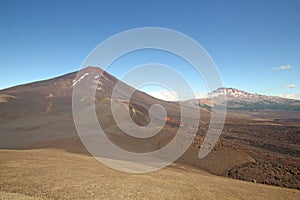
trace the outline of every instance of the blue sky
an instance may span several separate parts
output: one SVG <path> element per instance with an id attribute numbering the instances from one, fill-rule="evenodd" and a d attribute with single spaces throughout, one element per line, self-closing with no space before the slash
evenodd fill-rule
<path id="1" fill-rule="evenodd" d="M 300 98 L 300 5 L 300 1 L 295 0 L 279 1 L 274 0 L 248 1 L 150 1 L 61 1 L 28 1 L 0 0 L 0 85 L 1 89 L 16 85 L 53 77 L 77 70 L 90 51 L 101 42 L 114 34 L 133 28 L 146 27 L 163 27 L 179 31 L 193 38 L 206 49 L 218 67 L 225 86 L 238 88 L 246 91 L 266 94 Z M 175 58 L 162 53 L 158 56 L 152 56 L 158 53 L 153 51 L 148 54 L 141 52 L 117 62 L 123 68 L 119 70 L 116 66 L 110 72 L 117 76 L 121 76 L 121 71 L 125 71 L 134 65 L 155 61 L 173 65 L 188 77 L 192 72 L 189 68 Z M 198 93 L 206 92 L 203 81 L 191 78 L 192 85 Z"/>

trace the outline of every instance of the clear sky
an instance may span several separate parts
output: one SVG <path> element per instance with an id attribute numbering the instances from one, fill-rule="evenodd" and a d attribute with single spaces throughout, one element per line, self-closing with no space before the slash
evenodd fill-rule
<path id="1" fill-rule="evenodd" d="M 0 0 L 0 89 L 20 84 L 53 77 L 77 70 L 90 51 L 102 41 L 114 34 L 133 28 L 144 27 L 162 27 L 177 30 L 193 38 L 205 48 L 216 64 L 220 72 L 225 86 L 233 87 L 252 92 L 290 97 L 300 97 L 300 1 L 285 0 L 279 1 L 275 0 L 213 1 L 178 1 L 174 0 L 168 1 L 94 1 L 90 0 L 60 1 Z M 128 70 L 129 65 L 140 64 L 151 61 L 160 62 L 150 58 L 158 52 L 150 52 L 149 56 L 142 52 L 125 59 L 123 64 L 119 62 L 124 71 Z M 176 63 L 178 68 L 181 62 L 170 61 L 168 55 L 161 54 L 155 59 L 160 58 L 168 64 Z M 191 83 L 197 92 L 206 92 L 200 79 L 201 84 Z M 109 71 L 117 76 L 122 76 L 119 70 Z M 185 67 L 186 74 L 192 73 Z"/>

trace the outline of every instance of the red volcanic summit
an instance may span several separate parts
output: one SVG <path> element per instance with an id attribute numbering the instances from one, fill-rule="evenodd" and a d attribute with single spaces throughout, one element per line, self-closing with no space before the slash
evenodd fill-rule
<path id="1" fill-rule="evenodd" d="M 115 79 L 113 80 L 117 82 L 117 79 L 110 74 L 106 72 L 106 71 L 99 67 L 89 66 L 88 67 L 80 69 L 77 73 L 77 77 L 82 76 L 80 75 L 85 74 L 87 75 L 91 74 L 95 75 L 96 78 L 100 78 Z M 87 74 L 88 73 L 90 74 Z"/>
<path id="2" fill-rule="evenodd" d="M 91 66 L 89 66 L 81 69 L 79 70 L 81 71 L 94 73 L 96 72 L 97 73 L 102 73 L 105 71 L 99 67 Z"/>

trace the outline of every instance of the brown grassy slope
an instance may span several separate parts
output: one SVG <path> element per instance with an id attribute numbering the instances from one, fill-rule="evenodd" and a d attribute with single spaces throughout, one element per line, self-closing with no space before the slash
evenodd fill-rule
<path id="1" fill-rule="evenodd" d="M 108 168 L 90 156 L 74 154 L 59 150 L 53 149 L 42 149 L 38 150 L 0 150 L 0 199 L 5 199 L 14 193 L 22 199 L 32 196 L 47 199 L 295 199 L 299 198 L 300 191 L 251 183 L 212 175 L 205 172 L 185 167 L 173 166 L 168 167 L 162 170 L 146 174 L 128 174 L 119 172 Z"/>

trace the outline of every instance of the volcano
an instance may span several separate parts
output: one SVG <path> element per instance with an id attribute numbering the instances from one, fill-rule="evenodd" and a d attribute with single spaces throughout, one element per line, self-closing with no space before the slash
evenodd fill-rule
<path id="1" fill-rule="evenodd" d="M 213 92 L 209 97 L 214 98 L 220 93 L 226 93 L 228 105 L 228 112 L 225 125 L 219 141 L 210 154 L 203 159 L 198 159 L 198 153 L 206 134 L 210 121 L 213 106 L 219 106 L 210 104 L 210 98 L 183 102 L 170 102 L 157 99 L 122 82 L 112 75 L 96 67 L 87 67 L 82 70 L 47 80 L 12 87 L 0 91 L 0 148 L 5 149 L 25 151 L 40 149 L 57 149 L 77 154 L 90 155 L 79 138 L 74 123 L 72 108 L 72 97 L 86 107 L 94 106 L 100 125 L 112 142 L 126 150 L 139 153 L 150 152 L 161 148 L 168 144 L 174 137 L 179 127 L 183 127 L 187 134 L 191 128 L 197 128 L 197 134 L 192 144 L 184 154 L 175 163 L 181 166 L 192 166 L 218 175 L 267 184 L 293 188 L 300 188 L 299 174 L 300 160 L 300 125 L 300 116 L 297 108 L 299 101 L 248 93 L 237 89 L 229 88 L 221 88 Z M 135 138 L 123 132 L 118 126 L 112 113 L 111 106 L 112 101 L 117 103 L 122 113 L 128 113 L 133 121 L 141 127 L 146 127 L 151 122 L 150 109 L 152 105 L 158 104 L 165 108 L 167 114 L 164 127 L 157 135 L 147 138 Z M 197 127 L 193 127 L 188 123 L 181 123 L 180 103 L 185 107 L 188 113 L 200 112 L 200 121 Z M 90 90 L 95 92 L 94 96 L 84 95 Z M 116 84 L 120 86 L 115 90 Z M 115 92 L 116 96 L 111 95 Z"/>

